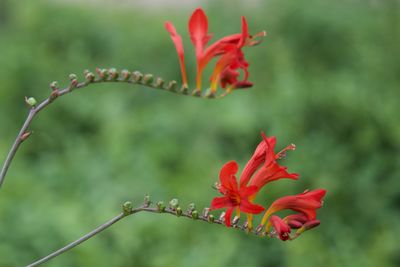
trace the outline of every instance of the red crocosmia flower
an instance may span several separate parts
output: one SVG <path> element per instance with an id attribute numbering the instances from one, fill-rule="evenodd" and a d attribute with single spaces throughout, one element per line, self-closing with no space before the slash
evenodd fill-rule
<path id="1" fill-rule="evenodd" d="M 274 228 L 276 233 L 279 237 L 281 240 L 285 241 L 289 239 L 290 239 L 290 235 L 291 229 L 287 223 L 279 217 L 275 215 L 274 215 L 270 217 L 269 221 Z"/>
<path id="2" fill-rule="evenodd" d="M 266 137 L 264 133 L 262 133 L 263 139 L 257 147 L 253 155 L 246 165 L 241 174 L 239 186 L 237 186 L 236 178 L 226 178 L 235 175 L 238 169 L 237 163 L 233 161 L 225 164 L 221 171 L 220 175 L 221 185 L 219 186 L 219 190 L 222 194 L 227 195 L 228 182 L 233 179 L 235 185 L 238 190 L 232 192 L 240 191 L 245 189 L 246 194 L 241 193 L 242 196 L 247 202 L 252 203 L 260 189 L 268 183 L 282 178 L 297 179 L 298 175 L 286 172 L 286 167 L 278 166 L 277 159 L 281 158 L 285 151 L 289 149 L 294 149 L 294 145 L 291 145 L 275 155 L 274 149 L 276 142 L 276 137 Z M 252 229 L 252 214 L 257 214 L 254 212 L 247 212 L 242 209 L 242 211 L 247 213 L 248 217 L 248 227 Z M 229 195 L 238 195 L 237 193 Z M 218 209 L 215 206 L 214 204 L 214 209 Z M 228 171 L 229 175 L 226 174 Z"/>
<path id="3" fill-rule="evenodd" d="M 268 217 L 274 213 L 281 210 L 289 209 L 302 214 L 307 217 L 307 221 L 311 221 L 316 219 L 316 210 L 322 206 L 322 198 L 326 195 L 326 190 L 321 189 L 317 189 L 312 191 L 306 191 L 300 194 L 291 196 L 286 196 L 278 199 L 273 202 L 266 212 L 262 219 L 261 224 L 264 225 L 267 221 Z"/>
<path id="4" fill-rule="evenodd" d="M 263 141 L 257 147 L 255 152 L 252 157 L 246 165 L 242 173 L 240 180 L 240 185 L 247 185 L 250 180 L 250 185 L 256 185 L 260 189 L 268 183 L 279 179 L 286 178 L 290 179 L 297 180 L 299 175 L 295 173 L 287 173 L 287 167 L 280 166 L 277 162 L 277 159 L 280 159 L 282 154 L 283 153 L 288 150 L 294 150 L 295 146 L 292 144 L 288 146 L 277 154 L 275 154 L 274 150 L 276 142 L 276 137 L 268 137 L 262 132 Z"/>
<path id="5" fill-rule="evenodd" d="M 223 166 L 220 172 L 220 183 L 218 187 L 219 191 L 225 196 L 221 197 L 217 197 L 212 200 L 210 207 L 210 209 L 215 209 L 226 208 L 225 221 L 226 226 L 230 227 L 231 223 L 231 217 L 234 209 L 239 216 L 241 211 L 242 212 L 253 214 L 258 214 L 266 210 L 262 206 L 252 203 L 247 199 L 259 189 L 255 186 L 238 187 L 238 184 L 235 175 L 238 170 L 238 166 L 236 162 L 230 161 Z"/>
<path id="6" fill-rule="evenodd" d="M 266 32 L 261 32 L 253 36 L 248 34 L 248 29 L 246 20 L 242 16 L 242 33 L 239 33 L 223 37 L 207 47 L 206 47 L 212 36 L 208 31 L 208 18 L 202 9 L 199 8 L 194 11 L 189 20 L 189 32 L 191 40 L 195 48 L 197 65 L 196 84 L 196 90 L 200 92 L 202 81 L 202 73 L 207 64 L 215 57 L 221 56 L 216 65 L 211 78 L 211 92 L 214 93 L 220 82 L 222 88 L 229 88 L 229 90 L 237 88 L 243 88 L 253 86 L 247 81 L 248 77 L 247 68 L 249 64 L 245 61 L 241 48 L 245 46 L 253 46 L 261 42 L 255 38 L 265 36 Z M 167 28 L 177 49 L 181 65 L 182 76 L 184 76 L 182 69 L 183 64 L 183 47 L 180 37 L 176 32 L 171 23 L 167 22 L 169 26 Z M 239 74 L 238 69 L 242 69 L 244 73 L 244 80 L 238 81 Z"/>

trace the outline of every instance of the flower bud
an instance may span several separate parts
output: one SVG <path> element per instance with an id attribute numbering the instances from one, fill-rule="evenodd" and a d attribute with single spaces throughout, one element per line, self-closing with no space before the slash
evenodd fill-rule
<path id="1" fill-rule="evenodd" d="M 192 218 L 194 219 L 198 219 L 199 215 L 197 210 L 193 210 L 191 214 Z"/>
<path id="2" fill-rule="evenodd" d="M 146 85 L 151 85 L 154 79 L 153 75 L 151 74 L 146 74 L 143 76 L 142 83 Z"/>
<path id="3" fill-rule="evenodd" d="M 133 207 L 132 202 L 129 201 L 125 202 L 122 206 L 122 208 L 124 215 L 129 215 L 132 211 Z"/>
<path id="4" fill-rule="evenodd" d="M 179 206 L 179 202 L 178 199 L 174 198 L 175 199 L 170 200 L 169 205 L 172 210 L 177 210 L 175 209 Z"/>
<path id="5" fill-rule="evenodd" d="M 207 218 L 209 216 L 210 212 L 210 208 L 207 207 L 203 209 L 203 215 L 202 213 L 203 217 Z"/>
<path id="6" fill-rule="evenodd" d="M 59 88 L 57 81 L 54 81 L 50 83 L 50 88 L 54 91 L 58 90 Z"/>
<path id="7" fill-rule="evenodd" d="M 85 74 L 85 79 L 89 82 L 93 82 L 95 78 L 95 75 L 91 72 L 89 72 Z"/>
<path id="8" fill-rule="evenodd" d="M 131 72 L 125 69 L 121 71 L 121 75 L 124 81 L 128 81 L 131 76 Z"/>
<path id="9" fill-rule="evenodd" d="M 114 68 L 110 68 L 108 71 L 108 73 L 110 77 L 112 80 L 116 80 L 119 76 L 119 75 L 118 71 Z"/>
<path id="10" fill-rule="evenodd" d="M 158 201 L 156 204 L 157 207 L 159 212 L 164 212 L 166 207 L 165 206 L 163 201 Z"/>
<path id="11" fill-rule="evenodd" d="M 20 136 L 20 140 L 23 141 L 25 141 L 28 137 L 29 139 L 29 137 L 32 133 L 33 132 L 29 131 L 27 132 L 26 132 Z"/>
<path id="12" fill-rule="evenodd" d="M 143 76 L 143 75 L 142 73 L 138 71 L 134 71 L 132 74 L 133 81 L 136 82 L 140 82 L 142 80 Z"/>
<path id="13" fill-rule="evenodd" d="M 171 80 L 173 81 L 170 81 L 166 87 L 166 91 L 167 90 L 174 92 L 176 88 L 177 82 L 175 80 Z"/>
<path id="14" fill-rule="evenodd" d="M 145 207 L 149 207 L 151 203 L 150 197 L 151 196 L 147 195 L 144 197 L 144 201 L 143 206 Z"/>
<path id="15" fill-rule="evenodd" d="M 183 212 L 181 207 L 177 207 L 176 210 L 176 214 L 178 217 L 182 215 Z"/>
<path id="16" fill-rule="evenodd" d="M 210 214 L 208 217 L 208 221 L 211 223 L 213 223 L 215 220 L 215 218 L 213 214 Z"/>
<path id="17" fill-rule="evenodd" d="M 187 85 L 182 85 L 181 88 L 180 92 L 183 94 L 188 94 L 188 89 Z"/>
<path id="18" fill-rule="evenodd" d="M 155 87 L 159 88 L 163 88 L 164 82 L 164 80 L 162 78 L 158 77 L 157 76 L 155 83 Z"/>
<path id="19" fill-rule="evenodd" d="M 77 78 L 76 74 L 69 74 L 69 78 L 71 81 L 76 80 L 77 80 Z"/>
<path id="20" fill-rule="evenodd" d="M 37 103 L 36 99 L 32 97 L 27 98 L 26 96 L 25 98 L 25 102 L 31 107 L 35 107 Z"/>

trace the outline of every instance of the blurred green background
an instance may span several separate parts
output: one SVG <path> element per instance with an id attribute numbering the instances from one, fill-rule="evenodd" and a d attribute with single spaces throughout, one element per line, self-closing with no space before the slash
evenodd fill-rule
<path id="1" fill-rule="evenodd" d="M 48 263 L 47 266 L 283 266 L 293 267 L 314 266 L 400 266 L 400 125 L 399 121 L 400 77 L 399 45 L 400 41 L 400 4 L 397 0 L 365 1 L 350 0 L 336 1 L 204 1 L 193 3 L 186 1 L 114 1 L 36 1 L 0 0 L 0 158 L 4 159 L 27 113 L 22 97 L 33 96 L 40 100 L 49 95 L 48 83 L 55 80 L 66 87 L 69 73 L 77 73 L 82 80 L 82 70 L 97 66 L 136 69 L 170 79 L 181 79 L 174 47 L 163 27 L 164 20 L 172 20 L 185 41 L 190 78 L 194 78 L 194 58 L 187 33 L 187 20 L 194 7 L 201 5 L 209 15 L 210 31 L 218 37 L 240 31 L 240 15 L 246 15 L 252 33 L 266 29 L 269 35 L 260 46 L 245 50 L 254 87 L 247 91 L 239 91 L 221 100 L 207 100 L 179 96 L 138 86 L 110 84 L 92 86 L 64 97 L 39 115 L 32 125 L 33 135 L 21 148 L 12 165 L 0 194 L 0 266 L 22 266 L 40 258 L 74 240 L 118 213 L 122 202 L 130 200 L 139 205 L 147 192 L 155 201 L 179 198 L 184 207 L 192 201 L 202 208 L 217 194 L 212 188 L 221 166 L 228 160 L 236 159 L 243 168 L 260 139 L 260 130 L 278 137 L 278 149 L 292 142 L 298 146 L 283 163 L 302 175 L 300 181 L 283 180 L 269 185 L 258 201 L 266 204 L 283 195 L 299 193 L 305 189 L 326 188 L 328 192 L 323 209 L 318 212 L 322 225 L 292 242 L 256 238 L 237 231 L 166 215 L 140 214 L 128 218 L 82 245 Z"/>

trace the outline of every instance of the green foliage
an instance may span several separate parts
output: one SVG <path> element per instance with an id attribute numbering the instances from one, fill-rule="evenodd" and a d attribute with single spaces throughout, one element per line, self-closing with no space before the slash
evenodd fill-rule
<path id="1" fill-rule="evenodd" d="M 126 200 L 141 204 L 145 193 L 151 194 L 153 202 L 178 198 L 183 208 L 193 201 L 200 210 L 217 194 L 211 188 L 224 162 L 235 158 L 242 168 L 260 140 L 260 129 L 278 137 L 278 148 L 292 142 L 298 147 L 285 161 L 290 170 L 301 174 L 300 181 L 281 181 L 270 185 L 260 202 L 267 203 L 278 197 L 320 187 L 328 190 L 325 205 L 320 211 L 321 226 L 292 242 L 259 239 L 236 231 L 186 219 L 154 214 L 139 214 L 129 217 L 83 245 L 53 260 L 48 266 L 324 266 L 328 267 L 345 266 L 357 267 L 399 266 L 400 206 L 400 138 L 399 109 L 400 63 L 397 56 L 400 33 L 400 1 L 280 1 L 274 0 L 247 7 L 241 2 L 235 1 L 241 8 L 234 8 L 231 1 L 212 1 L 205 7 L 210 19 L 210 27 L 216 37 L 239 31 L 241 15 L 246 15 L 253 33 L 265 29 L 269 34 L 262 45 L 246 50 L 254 89 L 236 92 L 221 100 L 207 100 L 178 96 L 138 86 L 107 84 L 93 86 L 64 97 L 38 116 L 32 126 L 33 133 L 17 154 L 0 195 L 0 266 L 20 266 L 31 262 L 72 241 L 115 215 Z M 152 10 L 142 7 L 115 8 L 110 5 L 76 5 L 58 2 L 0 0 L 0 156 L 4 158 L 27 112 L 24 96 L 42 99 L 50 94 L 49 83 L 57 79 L 62 87 L 68 84 L 68 74 L 98 67 L 127 68 L 179 80 L 179 67 L 174 48 L 162 25 L 165 20 L 173 20 L 189 47 L 186 24 L 190 11 L 185 8 L 167 12 L 165 8 Z M 194 76 L 193 57 L 188 64 L 190 77 Z"/>

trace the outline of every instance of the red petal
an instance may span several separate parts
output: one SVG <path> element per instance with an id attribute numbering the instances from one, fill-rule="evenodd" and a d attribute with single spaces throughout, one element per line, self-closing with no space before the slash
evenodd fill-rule
<path id="1" fill-rule="evenodd" d="M 227 227 L 230 227 L 231 225 L 231 218 L 233 210 L 232 206 L 231 208 L 227 208 L 226 210 L 225 217 L 225 223 Z"/>
<path id="2" fill-rule="evenodd" d="M 211 37 L 208 33 L 208 21 L 207 17 L 204 12 L 201 8 L 197 8 L 193 13 L 189 20 L 189 31 L 191 39 L 192 42 L 195 47 L 196 51 L 196 54 L 198 58 L 202 55 L 204 48 L 205 45 L 207 44 Z"/>
<path id="3" fill-rule="evenodd" d="M 227 188 L 232 189 L 231 182 L 231 177 L 235 175 L 237 173 L 238 169 L 238 164 L 234 161 L 229 161 L 223 166 L 220 172 L 219 176 L 221 183 L 221 185 Z"/>
<path id="4" fill-rule="evenodd" d="M 298 179 L 298 174 L 293 173 L 293 174 L 287 172 L 285 167 L 280 166 L 276 163 L 272 163 L 271 165 L 264 165 L 255 175 L 252 181 L 251 180 L 251 185 L 255 185 L 259 187 L 260 189 L 268 183 L 274 181 L 285 178 L 291 179 L 295 180 Z"/>
<path id="5" fill-rule="evenodd" d="M 174 44 L 178 55 L 181 71 L 183 85 L 187 85 L 187 81 L 186 70 L 184 60 L 184 50 L 181 36 L 178 34 L 174 26 L 171 22 L 166 22 L 165 25 L 166 30 L 168 31 L 172 40 Z"/>
<path id="6" fill-rule="evenodd" d="M 231 207 L 233 205 L 228 197 L 215 197 L 212 201 L 210 207 L 210 209 L 218 209 L 227 207 Z"/>
<path id="7" fill-rule="evenodd" d="M 239 192 L 241 197 L 245 198 L 246 197 L 252 196 L 253 195 L 259 191 L 257 186 L 247 186 L 249 187 L 245 187 L 241 188 Z"/>
<path id="8" fill-rule="evenodd" d="M 248 201 L 244 199 L 242 199 L 240 203 L 240 210 L 247 213 L 254 214 L 258 214 L 264 211 L 265 209 L 263 206 L 256 204 L 251 203 Z"/>

